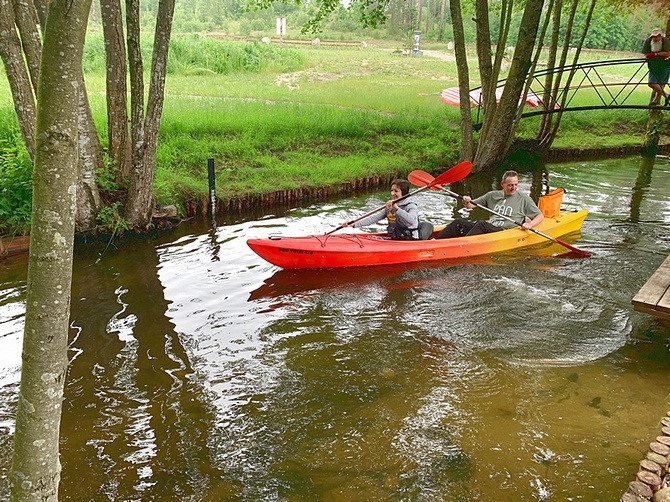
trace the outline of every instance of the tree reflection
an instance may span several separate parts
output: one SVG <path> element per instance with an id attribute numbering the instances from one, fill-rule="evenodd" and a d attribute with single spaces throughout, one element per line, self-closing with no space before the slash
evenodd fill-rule
<path id="1" fill-rule="evenodd" d="M 652 173 L 655 162 L 655 157 L 641 156 L 640 159 L 640 164 L 635 184 L 632 190 L 630 216 L 631 221 L 635 223 L 640 222 L 640 207 L 646 193 L 651 183 Z"/>
<path id="2" fill-rule="evenodd" d="M 217 223 L 215 215 L 212 216 L 210 231 L 208 232 L 209 238 L 208 249 L 211 256 L 212 262 L 216 262 L 220 261 L 220 249 L 221 247 L 217 237 Z"/>
<path id="3" fill-rule="evenodd" d="M 149 242 L 125 246 L 122 254 L 115 256 L 108 255 L 97 263 L 84 259 L 76 261 L 71 324 L 75 335 L 70 347 L 72 357 L 64 404 L 61 451 L 64 464 L 61 492 L 64 498 L 95 498 L 100 492 L 113 499 L 153 498 L 166 493 L 179 494 L 179 498 L 189 498 L 203 492 L 216 476 L 212 471 L 208 446 L 208 432 L 213 421 L 213 410 L 209 405 L 180 338 L 166 314 L 169 306 L 157 275 L 159 260 L 155 249 Z"/>

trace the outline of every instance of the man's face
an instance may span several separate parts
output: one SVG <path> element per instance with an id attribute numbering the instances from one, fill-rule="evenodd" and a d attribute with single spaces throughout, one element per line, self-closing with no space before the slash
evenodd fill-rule
<path id="1" fill-rule="evenodd" d="M 517 191 L 518 185 L 518 177 L 513 176 L 505 178 L 505 180 L 501 182 L 502 189 L 505 196 L 513 195 Z"/>

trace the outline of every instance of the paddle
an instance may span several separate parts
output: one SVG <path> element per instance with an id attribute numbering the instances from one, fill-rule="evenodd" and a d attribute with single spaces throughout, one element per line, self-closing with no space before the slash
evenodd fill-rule
<path id="1" fill-rule="evenodd" d="M 411 182 L 415 185 L 426 185 L 395 200 L 396 203 L 406 199 L 429 188 L 442 188 L 441 185 L 458 181 L 464 178 L 470 173 L 472 166 L 471 161 L 464 161 L 449 169 L 436 178 L 426 173 L 431 179 L 425 183 L 419 183 Z M 350 225 L 386 208 L 385 204 L 381 207 L 367 213 L 346 223 Z M 343 228 L 345 225 L 341 225 L 336 228 L 324 234 L 329 235 Z M 410 175 L 418 171 L 413 171 Z"/>
<path id="2" fill-rule="evenodd" d="M 416 170 L 408 175 L 408 180 L 413 184 L 419 186 L 428 184 L 432 187 L 435 187 L 437 178 L 433 179 L 433 176 L 424 171 Z M 532 228 L 528 230 L 569 249 L 578 256 L 583 257 L 587 257 L 592 256 L 590 252 L 582 250 L 556 238 L 550 236 Z M 515 224 L 522 228 L 522 224 L 507 216 L 497 212 L 489 208 L 475 203 L 471 201 L 470 204 L 485 210 Z M 443 187 L 438 188 L 455 198 L 462 200 L 463 196 Z"/>

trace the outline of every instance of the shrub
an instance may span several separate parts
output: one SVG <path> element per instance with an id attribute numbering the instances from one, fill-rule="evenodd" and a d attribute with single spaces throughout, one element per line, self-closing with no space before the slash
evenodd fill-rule
<path id="1" fill-rule="evenodd" d="M 27 234 L 30 226 L 32 201 L 32 163 L 22 141 L 21 136 L 14 137 L 13 144 L 3 144 L 0 140 L 0 233 L 6 233 L 12 235 Z"/>

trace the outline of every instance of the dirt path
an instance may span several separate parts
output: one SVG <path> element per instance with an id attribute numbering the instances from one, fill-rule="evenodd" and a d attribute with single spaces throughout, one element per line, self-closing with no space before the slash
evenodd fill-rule
<path id="1" fill-rule="evenodd" d="M 456 60 L 454 54 L 448 53 L 432 50 L 423 50 L 424 57 L 425 56 L 431 57 L 445 61 L 449 61 L 452 62 Z"/>

